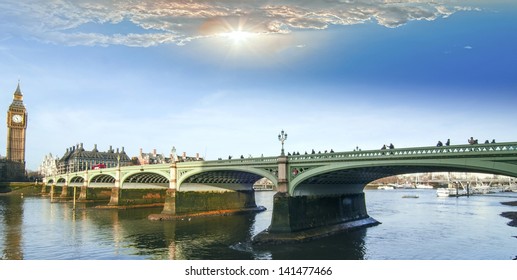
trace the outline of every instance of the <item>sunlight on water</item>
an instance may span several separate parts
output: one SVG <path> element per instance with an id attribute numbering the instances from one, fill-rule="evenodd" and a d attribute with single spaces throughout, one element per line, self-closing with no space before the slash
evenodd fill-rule
<path id="1" fill-rule="evenodd" d="M 278 246 L 254 246 L 251 241 L 254 236 L 268 227 L 271 221 L 273 192 L 256 192 L 257 204 L 268 208 L 264 212 L 244 215 L 208 217 L 174 221 L 148 221 L 147 215 L 160 212 L 161 208 L 122 210 L 97 209 L 79 205 L 75 214 L 70 203 L 50 203 L 49 199 L 36 197 L 22 199 L 5 196 L 0 197 L 0 247 L 3 259 L 63 260 L 68 259 L 104 260 L 111 259 L 283 259 L 388 259 L 408 260 L 415 259 L 486 259 L 509 260 L 517 255 L 515 250 L 517 243 L 515 228 L 508 226 L 509 220 L 500 216 L 501 212 L 515 210 L 510 206 L 501 205 L 501 201 L 516 201 L 517 197 L 476 196 L 455 198 L 438 198 L 433 190 L 400 190 L 390 191 L 366 190 L 366 202 L 369 215 L 383 223 L 371 228 L 358 230 L 304 243 Z M 408 194 L 419 198 L 402 198 Z"/>

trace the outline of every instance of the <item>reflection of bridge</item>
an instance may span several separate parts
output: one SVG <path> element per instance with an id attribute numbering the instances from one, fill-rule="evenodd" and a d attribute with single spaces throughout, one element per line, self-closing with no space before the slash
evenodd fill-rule
<path id="1" fill-rule="evenodd" d="M 169 164 L 120 167 L 57 175 L 46 179 L 47 184 L 62 188 L 65 194 L 68 187 L 81 187 L 81 199 L 89 199 L 88 193 L 95 193 L 94 189 L 111 188 L 110 205 L 120 205 L 125 203 L 123 191 L 133 189 L 159 189 L 167 193 L 163 213 L 175 214 L 184 212 L 203 211 L 255 207 L 253 184 L 258 180 L 265 177 L 277 187 L 278 192 L 275 196 L 272 223 L 269 232 L 291 232 L 316 227 L 342 223 L 347 221 L 367 218 L 363 189 L 366 184 L 380 178 L 399 174 L 429 172 L 474 172 L 496 174 L 517 177 L 517 142 L 506 143 L 393 149 L 272 157 L 209 161 L 177 162 Z"/>

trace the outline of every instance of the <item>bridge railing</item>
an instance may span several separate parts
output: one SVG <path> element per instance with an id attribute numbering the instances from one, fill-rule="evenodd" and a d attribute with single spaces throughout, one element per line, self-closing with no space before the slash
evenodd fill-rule
<path id="1" fill-rule="evenodd" d="M 485 144 L 463 145 L 459 145 L 436 147 L 429 146 L 423 147 L 388 149 L 326 153 L 295 155 L 288 156 L 289 162 L 315 161 L 319 160 L 324 161 L 361 160 L 372 159 L 386 159 L 386 157 L 407 158 L 431 158 L 457 156 L 467 156 L 476 154 L 481 155 L 491 155 L 495 156 L 507 154 L 517 154 L 517 142 L 508 142 L 504 143 Z M 272 165 L 276 164 L 278 157 L 251 157 L 253 158 L 210 160 L 212 161 L 195 161 L 179 162 L 178 165 L 182 167 L 217 166 L 243 166 Z M 121 167 L 124 169 L 129 168 L 161 169 L 168 168 L 169 164 L 160 164 L 156 165 L 132 166 Z M 106 168 L 108 169 L 94 170 L 101 173 L 115 170 L 117 168 Z"/>
<path id="2" fill-rule="evenodd" d="M 250 157 L 252 158 L 225 159 L 205 161 L 201 161 L 181 162 L 177 163 L 182 166 L 180 167 L 201 166 L 199 165 L 206 166 L 229 165 L 250 165 L 265 164 L 267 165 L 276 164 L 278 157 Z"/>
<path id="3" fill-rule="evenodd" d="M 464 156 L 476 154 L 497 155 L 511 153 L 517 154 L 517 142 L 507 142 L 509 143 L 461 145 L 434 147 L 420 147 L 410 148 L 388 149 L 358 151 L 346 152 L 309 154 L 289 156 L 289 161 L 303 161 L 326 160 L 352 160 L 375 159 L 386 159 L 387 156 L 391 157 L 408 158 L 423 158 L 450 157 L 451 155 L 460 156 Z"/>

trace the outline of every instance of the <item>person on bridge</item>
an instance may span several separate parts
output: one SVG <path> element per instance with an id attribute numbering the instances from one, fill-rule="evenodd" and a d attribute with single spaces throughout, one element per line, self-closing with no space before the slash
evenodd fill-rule
<path id="1" fill-rule="evenodd" d="M 443 145 L 444 144 L 440 141 L 438 141 L 437 146 L 438 147 L 442 147 Z"/>
<path id="2" fill-rule="evenodd" d="M 450 140 L 449 138 L 445 144 L 446 146 L 450 146 Z"/>
<path id="3" fill-rule="evenodd" d="M 478 144 L 478 139 L 474 139 L 472 136 L 469 140 L 468 138 L 468 143 L 471 145 Z"/>
<path id="4" fill-rule="evenodd" d="M 390 150 L 395 148 L 393 144 L 391 142 L 389 148 Z M 393 152 L 390 152 L 391 155 L 393 155 Z"/>

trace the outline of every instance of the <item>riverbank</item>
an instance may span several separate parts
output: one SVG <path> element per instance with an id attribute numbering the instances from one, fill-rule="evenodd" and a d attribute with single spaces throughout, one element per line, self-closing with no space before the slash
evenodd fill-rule
<path id="1" fill-rule="evenodd" d="M 509 223 L 508 221 L 508 225 L 513 227 L 517 227 L 517 212 L 513 211 L 507 211 L 509 212 L 504 212 L 499 215 L 512 220 Z M 514 202 L 501 202 L 501 204 L 511 206 L 517 206 L 517 201 L 512 201 Z"/>
<path id="2" fill-rule="evenodd" d="M 511 221 L 507 223 L 508 225 L 513 227 L 517 227 L 517 212 L 513 211 L 507 211 L 509 212 L 504 212 L 500 214 L 503 217 L 510 219 Z M 501 204 L 511 206 L 517 206 L 517 201 L 514 201 L 510 202 L 501 202 Z M 517 260 L 517 255 L 516 257 L 512 260 Z M 513 236 L 516 237 L 517 239 L 517 236 Z"/>
<path id="3" fill-rule="evenodd" d="M 166 221 L 179 220 L 190 219 L 193 217 L 199 217 L 220 216 L 237 215 L 249 213 L 254 212 L 262 212 L 268 210 L 262 206 L 257 206 L 257 207 L 242 209 L 217 210 L 194 213 L 176 214 L 173 215 L 171 214 L 152 214 L 148 216 L 148 219 L 152 221 Z"/>
<path id="4" fill-rule="evenodd" d="M 34 195 L 40 195 L 41 191 L 40 187 L 35 186 L 33 182 L 0 182 L 0 194 L 7 195 L 15 194 Z"/>

